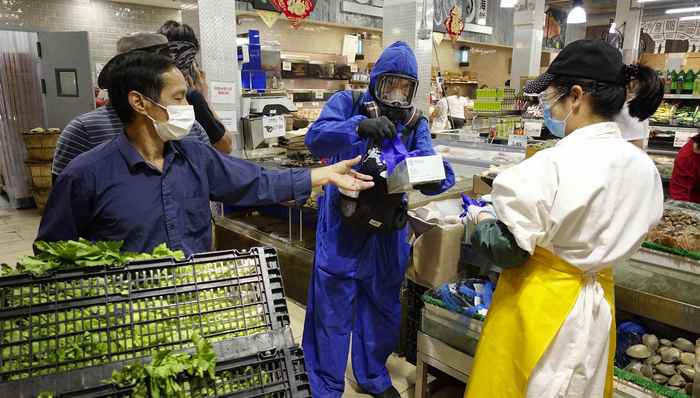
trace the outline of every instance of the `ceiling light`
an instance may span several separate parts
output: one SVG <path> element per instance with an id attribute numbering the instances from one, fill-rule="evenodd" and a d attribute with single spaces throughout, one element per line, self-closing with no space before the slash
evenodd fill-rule
<path id="1" fill-rule="evenodd" d="M 640 3 L 646 3 L 659 1 L 661 0 L 637 0 L 639 4 Z"/>
<path id="2" fill-rule="evenodd" d="M 687 8 L 680 8 L 670 9 L 666 10 L 665 14 L 673 14 L 690 13 L 700 11 L 700 7 L 689 7 Z"/>
<path id="3" fill-rule="evenodd" d="M 517 3 L 518 0 L 501 0 L 500 3 L 500 7 L 503 8 L 514 8 Z"/>
<path id="4" fill-rule="evenodd" d="M 587 19 L 586 17 L 586 13 L 582 6 L 582 0 L 574 0 L 573 4 L 574 6 L 569 13 L 567 19 L 567 24 L 579 24 L 586 23 Z"/>
<path id="5" fill-rule="evenodd" d="M 693 15 L 695 16 L 690 16 L 680 17 L 679 20 L 680 21 L 700 20 L 700 15 Z"/>

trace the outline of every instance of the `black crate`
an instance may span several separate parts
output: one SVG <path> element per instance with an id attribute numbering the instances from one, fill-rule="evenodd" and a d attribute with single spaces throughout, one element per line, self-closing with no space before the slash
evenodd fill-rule
<path id="1" fill-rule="evenodd" d="M 421 315 L 424 304 L 421 297 L 428 289 L 416 283 L 409 279 L 407 279 L 402 293 L 404 297 L 404 302 L 406 306 L 406 318 L 405 339 L 404 354 L 407 361 L 415 365 L 417 357 L 417 334 L 420 328 L 421 322 Z"/>
<path id="2" fill-rule="evenodd" d="M 25 379 L 148 356 L 153 349 L 183 349 L 191 346 L 190 337 L 195 331 L 213 343 L 281 328 L 290 324 L 276 252 L 267 248 L 254 248 L 246 251 L 226 251 L 196 255 L 188 260 L 180 262 L 170 259 L 132 263 L 120 268 L 101 267 L 61 272 L 39 278 L 26 275 L 0 278 L 0 383 Z"/>
<path id="3" fill-rule="evenodd" d="M 289 327 L 277 330 L 213 344 L 217 355 L 216 379 L 208 387 L 209 391 L 196 389 L 187 390 L 186 396 L 194 398 L 215 397 L 281 397 L 304 398 L 311 397 L 301 349 L 293 343 L 293 338 Z M 66 372 L 59 374 L 0 384 L 0 397 L 32 398 L 42 391 L 52 392 L 56 398 L 110 398 L 127 397 L 131 395 L 132 388 L 103 383 L 111 377 L 112 372 L 137 361 L 149 361 L 149 357 L 136 360 L 131 360 Z"/>

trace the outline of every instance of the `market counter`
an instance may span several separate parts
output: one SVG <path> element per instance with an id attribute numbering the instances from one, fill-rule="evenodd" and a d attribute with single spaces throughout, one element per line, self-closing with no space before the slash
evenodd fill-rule
<path id="1" fill-rule="evenodd" d="M 215 217 L 214 223 L 215 233 L 214 245 L 216 250 L 239 249 L 255 246 L 266 246 L 275 248 L 278 252 L 287 296 L 303 304 L 307 303 L 307 292 L 311 274 L 315 244 L 315 222 L 317 215 L 315 210 L 310 208 L 284 208 L 280 206 L 277 216 L 264 213 L 253 213 L 235 214 L 224 217 Z M 459 180 L 450 190 L 435 196 L 426 196 L 416 191 L 409 194 L 409 208 L 420 207 L 432 201 L 459 197 L 462 192 L 470 192 L 472 185 L 472 178 Z M 280 217 L 281 213 L 287 217 Z"/>

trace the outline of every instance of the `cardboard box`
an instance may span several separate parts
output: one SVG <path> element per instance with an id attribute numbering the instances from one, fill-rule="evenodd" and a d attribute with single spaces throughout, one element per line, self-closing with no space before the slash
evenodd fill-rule
<path id="1" fill-rule="evenodd" d="M 394 193 L 407 192 L 413 189 L 414 185 L 427 183 L 440 182 L 446 178 L 445 173 L 442 156 L 440 154 L 431 156 L 409 157 L 400 162 L 395 168 L 387 180 L 388 188 L 388 193 Z"/>
<path id="2" fill-rule="evenodd" d="M 473 178 L 473 185 L 472 190 L 475 194 L 480 195 L 486 195 L 491 193 L 492 189 L 492 187 L 487 184 L 482 180 L 480 175 L 474 175 Z"/>

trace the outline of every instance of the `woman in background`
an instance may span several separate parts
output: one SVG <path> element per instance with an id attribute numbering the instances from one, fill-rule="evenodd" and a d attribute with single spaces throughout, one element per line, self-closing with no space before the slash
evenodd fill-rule
<path id="1" fill-rule="evenodd" d="M 652 116 L 660 104 L 663 98 L 664 81 L 660 79 L 654 79 L 655 71 L 648 67 L 636 64 L 638 65 L 629 65 L 630 73 L 634 75 L 627 87 L 627 100 L 624 105 L 622 110 L 614 119 L 621 131 L 623 138 L 642 149 L 646 147 L 649 134 L 649 123 L 648 118 Z M 640 81 L 650 81 L 654 84 L 639 84 Z"/>

